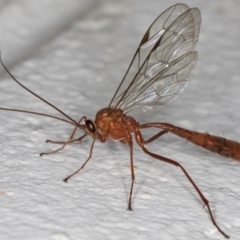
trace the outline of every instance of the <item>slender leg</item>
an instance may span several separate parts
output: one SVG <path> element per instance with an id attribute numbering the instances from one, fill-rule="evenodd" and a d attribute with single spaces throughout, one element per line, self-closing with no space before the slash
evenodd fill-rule
<path id="1" fill-rule="evenodd" d="M 132 196 L 133 190 L 135 179 L 134 167 L 133 160 L 133 146 L 132 137 L 130 133 L 127 133 L 124 140 L 121 142 L 126 143 L 128 143 L 130 150 L 130 158 L 131 174 L 131 185 L 130 189 L 128 202 L 128 206 L 127 210 L 132 211 Z"/>
<path id="2" fill-rule="evenodd" d="M 216 222 L 214 218 L 210 207 L 209 202 L 203 194 L 190 176 L 182 165 L 176 161 L 170 159 L 156 154 L 149 151 L 144 147 L 144 141 L 140 131 L 136 131 L 138 132 L 135 132 L 135 137 L 137 142 L 144 152 L 154 158 L 161 161 L 166 162 L 170 164 L 174 165 L 181 168 L 181 169 L 189 181 L 195 189 L 203 202 L 205 206 L 206 206 L 210 216 L 210 218 L 213 224 L 224 237 L 229 238 L 229 236 L 222 231 Z"/>
<path id="3" fill-rule="evenodd" d="M 155 140 L 161 136 L 169 132 L 167 130 L 163 130 L 161 131 L 149 139 L 148 140 L 144 140 L 144 144 L 147 144 Z"/>
<path id="4" fill-rule="evenodd" d="M 65 143 L 64 141 L 64 143 L 61 147 L 53 151 L 45 153 L 40 153 L 40 156 L 52 154 L 57 152 L 63 149 L 66 145 L 70 143 L 78 140 L 79 141 L 80 141 L 85 137 L 87 136 L 86 132 L 84 135 L 77 139 L 72 140 L 70 137 Z"/>
<path id="5" fill-rule="evenodd" d="M 61 150 L 68 144 L 74 141 L 72 141 L 72 140 L 75 134 L 78 127 L 78 126 L 77 124 L 74 128 L 74 129 L 68 140 L 65 142 L 63 142 L 63 145 L 59 148 L 53 151 L 45 153 L 40 153 L 40 156 L 52 154 L 57 152 Z M 45 142 L 59 143 L 60 143 L 60 142 L 48 140 Z M 81 137 L 78 139 L 81 140 L 87 135 L 86 133 Z M 82 120 L 82 119 L 86 118 L 84 117 L 82 117 L 78 122 L 79 124 Z"/>
<path id="6" fill-rule="evenodd" d="M 131 186 L 129 196 L 128 205 L 128 209 L 126 210 L 132 211 L 132 206 L 131 208 L 132 202 L 132 197 L 133 189 L 135 178 L 134 170 L 133 159 L 133 145 L 132 140 L 129 144 L 128 142 L 130 149 L 130 158 L 131 174 Z"/>
<path id="7" fill-rule="evenodd" d="M 69 138 L 66 142 L 54 141 L 50 140 L 46 140 L 46 143 L 63 144 L 65 144 L 71 142 L 71 141 L 75 134 L 78 127 L 79 126 L 75 126 L 73 131 Z M 81 122 L 81 119 L 80 120 Z"/>
<path id="8" fill-rule="evenodd" d="M 63 142 L 59 141 L 57 141 L 47 140 L 46 143 L 61 144 L 65 144 L 67 142 L 67 143 L 71 143 L 75 142 L 80 141 L 85 137 L 82 137 L 88 134 L 84 134 L 84 135 L 76 139 L 74 139 L 67 141 Z"/>
<path id="9" fill-rule="evenodd" d="M 94 138 L 92 142 L 88 158 L 87 159 L 82 166 L 73 173 L 67 177 L 62 181 L 67 182 L 69 178 L 70 178 L 74 175 L 78 173 L 80 170 L 84 168 L 84 167 L 90 159 L 92 156 L 93 147 L 96 139 Z"/>

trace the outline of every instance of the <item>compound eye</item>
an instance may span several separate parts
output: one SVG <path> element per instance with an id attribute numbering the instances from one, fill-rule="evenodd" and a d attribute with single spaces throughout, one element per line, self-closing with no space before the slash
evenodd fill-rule
<path id="1" fill-rule="evenodd" d="M 96 127 L 95 123 L 91 120 L 86 120 L 85 123 L 86 129 L 89 134 L 95 134 L 96 132 Z"/>

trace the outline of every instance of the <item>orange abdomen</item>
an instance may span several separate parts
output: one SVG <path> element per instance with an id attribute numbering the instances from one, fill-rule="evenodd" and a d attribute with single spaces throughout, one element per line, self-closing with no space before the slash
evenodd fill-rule
<path id="1" fill-rule="evenodd" d="M 191 142 L 208 150 L 219 154 L 225 157 L 228 157 L 236 160 L 240 160 L 240 143 L 235 141 L 220 137 L 208 134 L 209 133 L 202 133 L 193 131 L 178 127 L 175 126 L 167 123 L 153 123 L 153 126 L 156 127 L 161 128 L 170 132 Z"/>
<path id="2" fill-rule="evenodd" d="M 181 128 L 177 127 L 173 126 L 175 127 L 169 132 L 171 132 L 181 137 L 186 139 L 191 142 L 204 148 L 208 150 L 219 154 L 225 157 L 228 157 L 236 160 L 240 160 L 240 143 L 224 138 L 208 134 L 209 133 L 201 133 L 193 131 L 191 131 Z"/>

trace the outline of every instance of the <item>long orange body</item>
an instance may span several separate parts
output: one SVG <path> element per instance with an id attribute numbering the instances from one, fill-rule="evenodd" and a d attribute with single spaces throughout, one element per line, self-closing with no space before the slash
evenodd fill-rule
<path id="1" fill-rule="evenodd" d="M 189 130 L 166 123 L 150 123 L 141 125 L 132 118 L 132 117 L 125 115 L 121 109 L 116 109 L 106 108 L 101 110 L 97 113 L 96 120 L 96 124 L 99 130 L 101 130 L 101 134 L 104 141 L 108 138 L 109 134 L 114 140 L 123 140 L 126 144 L 128 141 L 128 137 L 129 133 L 133 133 L 138 131 L 139 129 L 147 127 L 157 127 L 172 133 L 208 150 L 229 158 L 240 160 L 240 143 L 224 138 L 206 133 L 202 133 L 194 131 Z M 140 140 L 139 143 L 142 144 L 144 140 Z"/>

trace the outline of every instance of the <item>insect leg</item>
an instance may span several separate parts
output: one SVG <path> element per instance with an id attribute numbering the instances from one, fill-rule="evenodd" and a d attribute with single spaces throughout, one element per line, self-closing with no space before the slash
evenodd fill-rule
<path id="1" fill-rule="evenodd" d="M 136 131 L 135 133 L 135 137 L 137 142 L 144 152 L 154 158 L 161 161 L 166 162 L 175 166 L 180 167 L 184 174 L 195 189 L 204 204 L 207 208 L 211 220 L 213 224 L 218 230 L 225 238 L 229 238 L 229 236 L 222 231 L 216 222 L 209 204 L 209 202 L 205 196 L 203 194 L 196 184 L 185 169 L 181 164 L 176 161 L 170 159 L 156 154 L 149 151 L 144 147 L 144 141 L 140 131 Z"/>
<path id="2" fill-rule="evenodd" d="M 80 141 L 88 134 L 84 134 L 84 135 L 76 139 L 73 139 L 67 142 L 70 143 Z M 61 144 L 65 144 L 66 142 L 65 140 L 64 142 L 58 141 L 46 140 L 46 143 Z"/>
<path id="3" fill-rule="evenodd" d="M 50 142 L 51 143 L 62 144 L 60 143 L 64 144 L 59 148 L 53 151 L 46 153 L 40 153 L 40 156 L 45 155 L 47 155 L 55 153 L 63 149 L 66 145 L 70 143 L 78 140 L 81 141 L 87 134 L 85 133 L 84 135 L 77 139 L 73 140 L 74 134 L 75 136 L 76 131 L 79 126 L 79 123 L 86 117 L 82 117 L 78 122 L 78 125 L 75 125 L 74 129 L 68 140 L 65 142 L 61 142 L 49 140 L 46 140 L 46 143 Z"/>
<path id="4" fill-rule="evenodd" d="M 155 135 L 150 138 L 151 139 L 145 140 L 144 139 L 144 144 L 147 144 L 155 140 L 165 134 L 169 132 L 167 130 L 163 130 L 161 131 Z"/>
<path id="5" fill-rule="evenodd" d="M 82 166 L 73 173 L 64 179 L 62 180 L 65 182 L 67 182 L 69 178 L 70 178 L 74 175 L 78 173 L 80 170 L 84 168 L 84 167 L 91 158 L 92 156 L 93 147 L 95 142 L 96 138 L 93 138 L 93 139 L 90 150 L 89 155 L 85 162 L 84 162 Z"/>
<path id="6" fill-rule="evenodd" d="M 129 146 L 130 150 L 130 158 L 131 174 L 131 184 L 128 203 L 128 209 L 126 210 L 132 211 L 132 206 L 131 208 L 132 202 L 132 198 L 133 188 L 135 180 L 134 166 L 133 161 L 133 147 L 132 138 L 130 134 L 128 134 L 128 136 L 126 140 Z"/>

